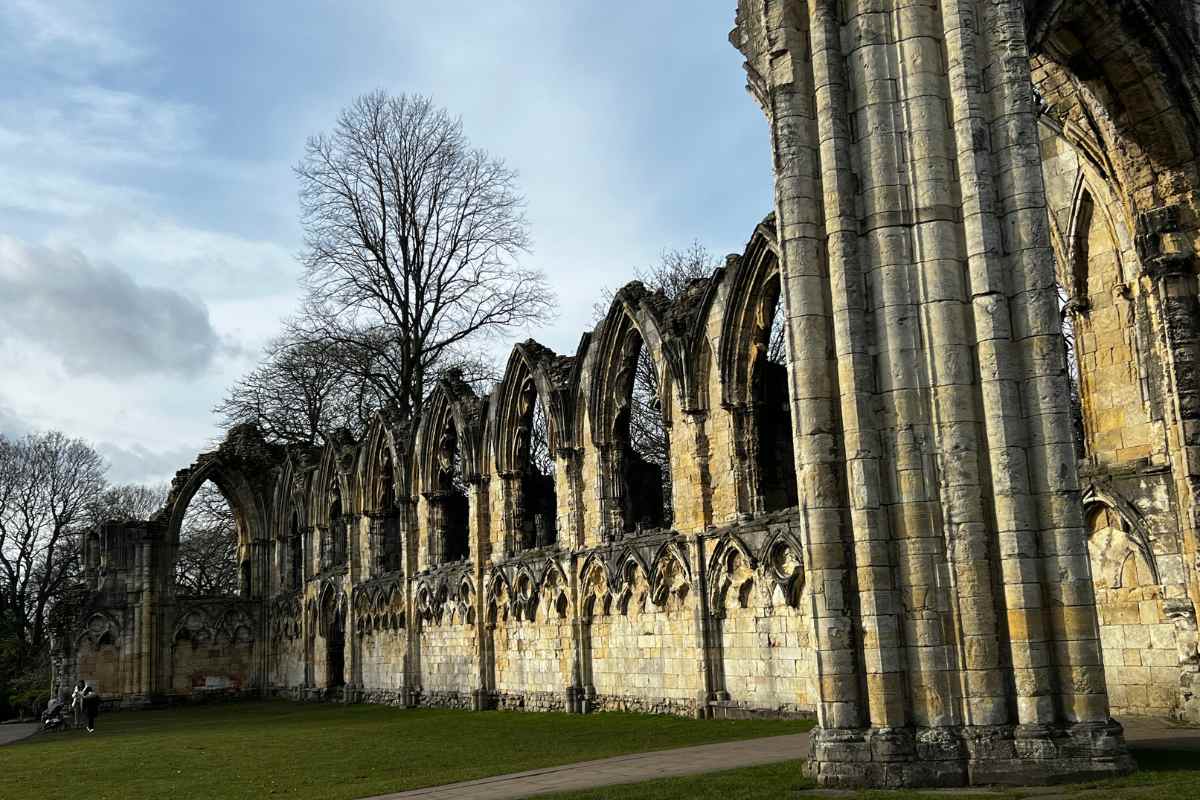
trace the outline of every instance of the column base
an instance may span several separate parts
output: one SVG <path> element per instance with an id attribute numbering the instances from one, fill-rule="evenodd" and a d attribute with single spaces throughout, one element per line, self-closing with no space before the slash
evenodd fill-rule
<path id="1" fill-rule="evenodd" d="M 496 710 L 497 706 L 497 699 L 495 693 L 484 689 L 477 689 L 472 692 L 471 710 L 476 711 Z"/>
<path id="2" fill-rule="evenodd" d="M 992 785 L 1039 785 L 1114 777 L 1132 772 L 1136 766 L 1125 745 L 1121 725 L 1112 721 L 1105 723 L 1081 723 L 1060 727 L 1028 726 L 992 726 L 935 728 L 845 729 L 815 729 L 810 736 L 810 756 L 804 771 L 822 787 L 855 789 L 872 788 L 953 787 Z"/>

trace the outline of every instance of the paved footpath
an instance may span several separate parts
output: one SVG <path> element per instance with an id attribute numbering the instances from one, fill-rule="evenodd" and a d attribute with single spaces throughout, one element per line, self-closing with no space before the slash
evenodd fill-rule
<path id="1" fill-rule="evenodd" d="M 512 800 L 546 793 L 581 790 L 618 784 L 636 783 L 662 778 L 682 776 L 799 759 L 807 752 L 807 735 L 799 734 L 746 740 L 627 755 L 481 779 L 473 781 L 431 787 L 375 797 L 368 800 L 408 800 L 413 797 L 425 800 Z"/>
<path id="2" fill-rule="evenodd" d="M 1161 719 L 1133 717 L 1121 720 L 1127 742 L 1137 744 L 1143 747 L 1151 747 L 1200 753 L 1200 727 L 1176 725 Z"/>
<path id="3" fill-rule="evenodd" d="M 807 753 L 807 735 L 799 734 L 747 740 L 636 754 L 491 777 L 472 781 L 425 788 L 375 797 L 367 800 L 511 800 L 555 792 L 582 790 L 620 784 L 638 783 L 662 778 L 683 776 L 800 759 Z M 1200 728 L 1181 728 L 1159 720 L 1134 718 L 1123 720 L 1127 740 L 1132 743 L 1200 753 Z M 989 789 L 975 789 L 972 794 L 988 795 Z M 962 794 L 964 789 L 946 791 Z M 1063 787 L 1057 787 L 1056 794 L 1063 793 Z M 1058 800 L 1047 796 L 1041 800 Z"/>
<path id="4" fill-rule="evenodd" d="M 36 732 L 40 726 L 38 723 L 16 723 L 10 724 L 0 725 L 0 746 L 8 744 L 25 738 Z"/>

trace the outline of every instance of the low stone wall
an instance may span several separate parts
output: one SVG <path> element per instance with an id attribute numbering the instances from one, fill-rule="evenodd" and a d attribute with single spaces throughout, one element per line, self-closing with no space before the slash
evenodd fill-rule
<path id="1" fill-rule="evenodd" d="M 571 552 L 540 550 L 475 570 L 465 563 L 427 572 L 388 592 L 388 605 L 362 598 L 346 625 L 346 698 L 355 701 L 436 707 L 577 712 L 611 710 L 696 716 L 805 716 L 813 714 L 815 667 L 798 544 L 798 518 L 793 510 L 696 536 L 653 531 L 623 542 Z M 285 640 L 273 651 L 272 675 L 293 682 L 304 673 L 321 686 L 328 644 L 316 629 L 310 649 Z M 296 630 L 296 624 L 272 624 L 275 630 Z M 299 605 L 275 604 L 281 612 Z M 312 659 L 308 669 L 296 659 Z"/>
<path id="2" fill-rule="evenodd" d="M 458 623 L 427 624 L 422 627 L 419 637 L 420 659 L 420 671 L 412 677 L 414 685 L 430 705 L 470 707 L 472 694 L 479 688 L 478 673 L 478 633 L 476 624 Z"/>

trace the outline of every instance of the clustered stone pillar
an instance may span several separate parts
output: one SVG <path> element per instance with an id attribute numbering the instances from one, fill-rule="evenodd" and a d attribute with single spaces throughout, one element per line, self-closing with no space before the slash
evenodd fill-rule
<path id="1" fill-rule="evenodd" d="M 818 727 L 812 736 L 811 771 L 823 786 L 886 786 L 1021 782 L 1118 773 L 1131 767 L 1119 728 L 1109 717 L 1079 493 L 1022 4 L 1017 0 L 741 0 L 733 42 L 746 56 L 750 87 L 768 117 L 772 135 L 799 495 L 818 674 Z"/>

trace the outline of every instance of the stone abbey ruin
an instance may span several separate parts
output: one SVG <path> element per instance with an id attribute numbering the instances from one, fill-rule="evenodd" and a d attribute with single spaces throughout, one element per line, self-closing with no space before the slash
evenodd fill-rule
<path id="1" fill-rule="evenodd" d="M 961 785 L 1107 775 L 1130 769 L 1119 718 L 1152 714 L 1200 723 L 1196 609 L 1200 597 L 1200 375 L 1198 371 L 1197 244 L 1200 227 L 1200 2 L 1170 0 L 741 0 L 731 41 L 744 54 L 751 93 L 766 114 L 775 169 L 775 208 L 738 256 L 673 300 L 633 283 L 618 292 L 606 318 L 566 356 L 529 341 L 514 348 L 502 383 L 481 398 L 453 373 L 441 381 L 415 427 L 380 413 L 372 425 L 319 451 L 278 449 L 246 426 L 177 475 L 167 507 L 151 521 L 105 525 L 86 541 L 87 585 L 59 615 L 56 660 L 63 682 L 83 675 L 125 705 L 216 692 L 425 705 L 573 712 L 625 708 L 716 717 L 768 713 L 816 716 L 809 768 L 823 785 Z M 193 492 L 211 479 L 236 511 L 242 572 L 239 597 L 177 598 L 171 579 L 181 520 Z M 633 370 L 646 355 L 654 366 L 669 445 L 669 470 L 646 461 L 629 434 Z M 768 359 L 767 341 L 777 307 L 784 316 L 786 366 Z M 533 457 L 536 414 L 544 414 L 548 452 Z"/>

